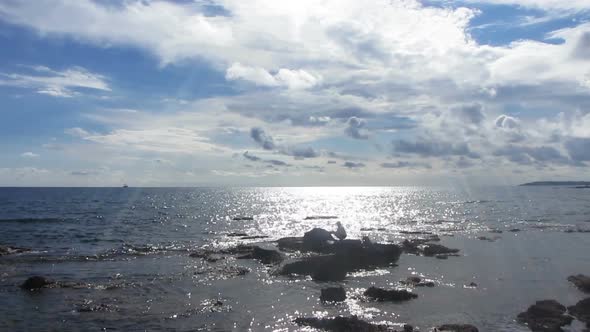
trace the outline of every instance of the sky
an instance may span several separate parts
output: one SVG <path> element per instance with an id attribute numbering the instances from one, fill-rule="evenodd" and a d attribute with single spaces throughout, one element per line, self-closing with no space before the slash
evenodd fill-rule
<path id="1" fill-rule="evenodd" d="M 537 180 L 590 180 L 590 0 L 533 0 L 311 0 L 289 1 L 265 0 L 141 0 L 0 0 L 0 186 L 187 186 L 506 185 Z"/>

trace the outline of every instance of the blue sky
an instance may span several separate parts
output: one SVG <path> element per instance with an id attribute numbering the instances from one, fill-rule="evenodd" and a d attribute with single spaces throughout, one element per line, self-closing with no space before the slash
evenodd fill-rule
<path id="1" fill-rule="evenodd" d="M 77 186 L 118 186 L 124 183 L 147 186 L 246 185 L 381 185 L 510 184 L 539 179 L 587 179 L 590 174 L 590 5 L 589 1 L 526 0 L 444 0 L 304 1 L 289 3 L 268 0 L 134 1 L 7 0 L 0 3 L 0 185 Z"/>

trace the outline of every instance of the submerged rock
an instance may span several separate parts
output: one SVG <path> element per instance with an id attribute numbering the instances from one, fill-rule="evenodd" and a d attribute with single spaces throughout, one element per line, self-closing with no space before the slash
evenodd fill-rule
<path id="1" fill-rule="evenodd" d="M 375 287 L 369 287 L 364 293 L 364 295 L 370 298 L 380 301 L 384 301 L 401 302 L 406 301 L 417 298 L 419 296 L 413 293 L 406 290 L 387 290 Z"/>
<path id="2" fill-rule="evenodd" d="M 332 302 L 340 302 L 346 300 L 346 293 L 345 289 L 341 286 L 339 287 L 332 287 L 321 289 L 321 294 L 320 299 L 321 301 Z"/>
<path id="3" fill-rule="evenodd" d="M 55 284 L 55 282 L 41 276 L 32 276 L 34 277 L 29 277 L 24 283 L 20 285 L 20 289 L 21 288 L 25 290 L 37 290 L 48 287 L 49 286 Z"/>
<path id="4" fill-rule="evenodd" d="M 332 219 L 336 219 L 339 217 L 335 216 L 324 216 L 319 215 L 315 216 L 308 216 L 303 219 L 306 220 L 321 220 Z"/>
<path id="5" fill-rule="evenodd" d="M 425 256 L 430 256 L 443 255 L 454 254 L 460 251 L 457 249 L 449 248 L 439 244 L 426 244 L 422 251 Z"/>
<path id="6" fill-rule="evenodd" d="M 581 300 L 574 305 L 569 307 L 568 308 L 569 313 L 575 317 L 579 320 L 585 323 L 586 323 L 586 327 L 590 329 L 590 298 L 586 298 L 586 299 Z"/>
<path id="7" fill-rule="evenodd" d="M 451 332 L 478 332 L 478 330 L 475 326 L 468 324 L 445 324 L 438 327 L 437 330 L 438 331 L 442 332 L 446 331 Z"/>
<path id="8" fill-rule="evenodd" d="M 577 274 L 579 275 L 574 275 L 567 278 L 567 280 L 573 283 L 577 288 L 586 293 L 590 293 L 590 277 L 587 276 L 582 274 Z"/>
<path id="9" fill-rule="evenodd" d="M 254 259 L 258 260 L 264 264 L 274 264 L 282 262 L 284 258 L 278 251 L 269 249 L 264 249 L 257 246 L 254 246 L 251 251 L 251 252 L 245 255 L 237 258 L 242 259 Z"/>
<path id="10" fill-rule="evenodd" d="M 334 318 L 299 318 L 295 319 L 295 323 L 300 326 L 307 326 L 327 331 L 344 332 L 373 332 L 390 331 L 390 329 L 385 325 L 372 324 L 365 321 L 361 320 L 356 316 L 344 317 L 339 316 Z"/>
<path id="11" fill-rule="evenodd" d="M 545 332 L 562 331 L 561 327 L 569 324 L 572 322 L 573 318 L 565 314 L 566 310 L 566 307 L 554 300 L 543 300 L 541 301 L 537 301 L 534 305 L 530 306 L 526 312 L 520 313 L 517 317 L 518 321 L 527 325 L 533 331 Z"/>

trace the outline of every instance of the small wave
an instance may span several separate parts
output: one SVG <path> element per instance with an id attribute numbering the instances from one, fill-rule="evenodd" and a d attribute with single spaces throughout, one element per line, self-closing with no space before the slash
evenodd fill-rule
<path id="1" fill-rule="evenodd" d="M 61 218 L 0 218 L 0 223 L 51 223 L 64 222 L 71 221 L 71 219 Z"/>

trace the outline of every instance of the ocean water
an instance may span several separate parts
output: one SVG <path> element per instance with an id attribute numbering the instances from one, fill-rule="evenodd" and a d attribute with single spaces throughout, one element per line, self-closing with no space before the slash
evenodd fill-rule
<path id="1" fill-rule="evenodd" d="M 443 323 L 472 323 L 482 331 L 528 331 L 514 319 L 536 300 L 555 299 L 568 306 L 585 297 L 565 279 L 571 274 L 590 273 L 590 234 L 577 231 L 590 229 L 590 190 L 561 187 L 502 187 L 459 190 L 421 187 L 355 188 L 0 188 L 0 244 L 30 248 L 31 252 L 0 257 L 0 331 L 289 331 L 301 329 L 292 323 L 296 317 L 354 315 L 369 321 L 401 326 L 406 322 L 424 331 Z M 349 274 L 343 284 L 348 294 L 348 300 L 339 304 L 325 304 L 319 301 L 320 288 L 337 283 L 319 283 L 307 278 L 290 278 L 273 275 L 274 268 L 252 260 L 225 259 L 215 263 L 188 256 L 190 252 L 202 247 L 223 248 L 242 243 L 260 243 L 270 246 L 279 237 L 297 236 L 314 227 L 333 229 L 335 221 L 343 222 L 350 238 L 370 237 L 373 241 L 397 243 L 417 235 L 405 232 L 427 232 L 440 235 L 442 245 L 460 249 L 460 255 L 446 260 L 403 254 L 395 267 Z M 368 286 L 389 288 L 400 287 L 399 281 L 413 275 L 419 275 L 435 281 L 436 287 L 414 289 L 418 299 L 403 303 L 371 302 L 361 295 Z M 73 286 L 32 292 L 20 290 L 19 285 L 31 275 L 41 275 Z M 249 240 L 227 235 L 232 231 L 269 237 Z M 236 267 L 248 268 L 251 272 L 237 276 Z M 573 324 L 569 331 L 582 331 L 581 324 Z M 309 216 L 332 216 L 338 219 L 314 219 Z M 252 220 L 232 220 L 236 217 L 252 217 Z M 479 240 L 480 235 L 496 241 Z M 465 287 L 474 281 L 478 287 Z"/>

